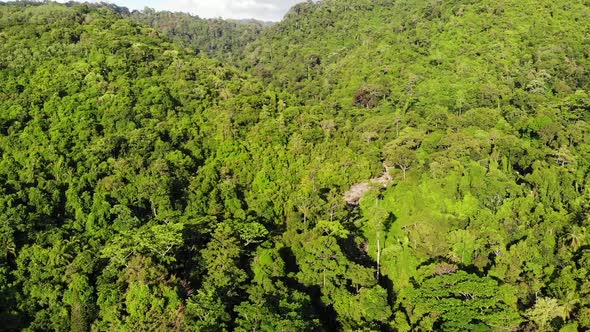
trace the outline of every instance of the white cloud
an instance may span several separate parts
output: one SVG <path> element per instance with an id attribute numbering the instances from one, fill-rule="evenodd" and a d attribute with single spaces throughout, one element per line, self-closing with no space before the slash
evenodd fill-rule
<path id="1" fill-rule="evenodd" d="M 302 0 L 207 0 L 183 0 L 181 1 L 174 1 L 166 2 L 166 4 L 159 9 L 165 9 L 181 11 L 187 11 L 203 17 L 245 18 L 255 18 L 263 20 L 276 21 L 280 20 L 283 16 L 290 8 Z"/>
<path id="2" fill-rule="evenodd" d="M 127 7 L 131 9 L 142 9 L 145 7 L 150 7 L 159 10 L 163 10 L 187 12 L 201 17 L 210 18 L 214 18 L 218 17 L 242 19 L 247 18 L 254 18 L 267 21 L 277 21 L 281 19 L 292 6 L 305 0 L 178 0 L 174 1 L 158 0 L 105 0 L 108 2 Z M 91 2 L 97 2 L 100 0 L 85 0 Z M 66 2 L 70 0 L 58 0 L 58 2 Z"/>

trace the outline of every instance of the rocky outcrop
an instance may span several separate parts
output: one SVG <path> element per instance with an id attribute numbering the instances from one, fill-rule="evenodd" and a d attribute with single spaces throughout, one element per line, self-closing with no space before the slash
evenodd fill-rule
<path id="1" fill-rule="evenodd" d="M 386 187 L 392 183 L 393 179 L 390 174 L 391 167 L 385 167 L 384 173 L 379 177 L 374 178 L 367 182 L 364 182 L 353 185 L 348 191 L 344 193 L 344 199 L 349 205 L 353 205 L 355 206 L 359 204 L 362 197 L 370 190 L 375 186 Z"/>

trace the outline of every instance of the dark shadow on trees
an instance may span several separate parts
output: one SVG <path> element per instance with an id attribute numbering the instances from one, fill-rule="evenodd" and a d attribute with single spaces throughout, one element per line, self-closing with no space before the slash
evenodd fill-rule
<path id="1" fill-rule="evenodd" d="M 283 278 L 283 280 L 288 287 L 306 294 L 310 296 L 312 305 L 315 311 L 318 315 L 319 320 L 322 326 L 322 331 L 340 331 L 342 328 L 337 320 L 337 314 L 331 305 L 327 306 L 321 300 L 322 293 L 320 286 L 306 286 L 302 284 L 294 278 L 290 277 Z M 279 254 L 285 263 L 285 275 L 298 272 L 299 268 L 297 264 L 295 256 L 290 248 L 284 247 L 279 250 Z"/>

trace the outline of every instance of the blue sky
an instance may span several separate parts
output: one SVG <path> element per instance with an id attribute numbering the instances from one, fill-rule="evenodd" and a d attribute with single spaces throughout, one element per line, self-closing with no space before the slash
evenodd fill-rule
<path id="1" fill-rule="evenodd" d="M 143 9 L 145 6 L 160 10 L 164 10 L 188 12 L 202 17 L 209 18 L 223 17 L 224 18 L 254 18 L 266 21 L 279 21 L 287 11 L 295 4 L 304 1 L 300 0 L 182 0 L 176 1 L 154 0 L 150 1 L 132 0 L 108 0 L 108 2 L 133 9 Z M 62 0 L 61 2 L 68 2 Z"/>

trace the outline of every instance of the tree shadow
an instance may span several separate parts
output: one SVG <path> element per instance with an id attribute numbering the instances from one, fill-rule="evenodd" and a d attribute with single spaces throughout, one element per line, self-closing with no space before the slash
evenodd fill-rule
<path id="1" fill-rule="evenodd" d="M 287 277 L 281 278 L 290 289 L 294 289 L 310 296 L 312 307 L 317 314 L 323 331 L 338 331 L 342 330 L 342 326 L 337 322 L 337 314 L 331 305 L 327 305 L 321 301 L 322 294 L 320 286 L 305 286 L 294 278 L 289 276 Z M 299 272 L 299 267 L 296 261 L 296 258 L 290 247 L 284 247 L 279 250 L 279 254 L 285 263 L 285 275 L 293 274 Z"/>

